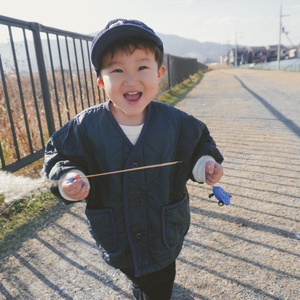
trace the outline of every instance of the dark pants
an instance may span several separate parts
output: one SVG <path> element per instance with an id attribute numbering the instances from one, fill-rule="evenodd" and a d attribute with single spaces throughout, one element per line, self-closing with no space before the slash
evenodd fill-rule
<path id="1" fill-rule="evenodd" d="M 134 269 L 130 268 L 131 269 L 120 269 L 133 283 L 133 294 L 135 299 L 140 300 L 170 300 L 171 298 L 172 290 L 176 272 L 175 267 L 175 261 L 165 268 L 156 272 L 152 273 L 139 277 L 134 277 Z"/>

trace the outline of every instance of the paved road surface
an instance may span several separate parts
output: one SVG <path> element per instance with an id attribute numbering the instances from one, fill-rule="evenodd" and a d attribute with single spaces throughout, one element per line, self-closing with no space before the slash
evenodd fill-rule
<path id="1" fill-rule="evenodd" d="M 173 299 L 229 299 L 300 299 L 300 230 L 299 219 L 300 203 L 300 73 L 245 70 L 218 70 L 206 74 L 203 79 L 176 107 L 195 115 L 206 123 L 224 156 L 225 175 L 219 184 L 233 195 L 231 206 L 219 207 L 214 199 L 209 199 L 210 187 L 190 182 L 188 186 L 191 198 L 192 225 L 177 263 L 177 273 Z M 129 284 L 125 277 L 102 262 L 87 229 L 81 203 L 68 208 L 58 205 L 43 221 L 35 222 L 26 233 L 18 234 L 2 247 L 0 257 L 0 299 L 131 299 Z"/>

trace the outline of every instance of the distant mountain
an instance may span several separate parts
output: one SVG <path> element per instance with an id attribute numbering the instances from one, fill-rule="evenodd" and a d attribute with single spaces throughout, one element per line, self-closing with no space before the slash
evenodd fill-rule
<path id="1" fill-rule="evenodd" d="M 230 49 L 234 48 L 234 46 L 215 43 L 213 42 L 200 42 L 196 40 L 184 38 L 176 35 L 169 35 L 158 33 L 157 34 L 162 40 L 164 44 L 164 49 L 166 53 L 173 55 L 182 57 L 186 57 L 197 58 L 198 61 L 203 63 L 215 61 L 220 62 L 220 56 L 225 55 L 228 51 Z M 91 36 L 94 36 L 98 33 L 92 33 Z"/>
<path id="2" fill-rule="evenodd" d="M 203 43 L 196 40 L 183 38 L 175 35 L 167 35 L 158 33 L 158 36 L 163 40 L 165 52 L 172 55 L 183 57 L 197 58 L 198 62 L 206 63 L 215 61 L 219 62 L 220 57 L 228 52 L 228 45 L 226 45 L 210 42 L 205 42 Z M 10 73 L 14 68 L 13 57 L 9 43 L 0 44 L 0 54 L 6 71 Z M 23 42 L 16 42 L 15 47 L 17 55 L 19 71 L 22 72 L 28 72 L 27 62 L 24 44 Z M 59 55 L 57 48 L 57 40 L 50 40 L 54 69 L 60 68 Z M 46 66 L 49 71 L 51 67 L 49 59 L 48 45 L 46 40 L 42 40 Z M 64 69 L 68 69 L 68 63 L 66 50 L 64 41 L 61 41 L 62 50 L 61 51 L 62 60 Z M 72 68 L 75 66 L 74 57 L 75 56 L 72 41 L 68 40 L 69 50 Z M 33 72 L 37 71 L 37 60 L 32 56 L 31 63 Z M 33 42 L 29 40 L 28 43 L 29 52 L 34 54 L 34 47 Z M 85 64 L 88 65 L 88 60 L 86 50 L 85 51 Z M 79 68 L 82 68 L 83 63 L 81 58 L 79 61 Z M 89 36 L 94 36 L 98 33 L 94 33 Z M 78 48 L 78 53 L 81 51 Z"/>
<path id="3" fill-rule="evenodd" d="M 234 47 L 229 45 L 220 44 L 212 42 L 200 42 L 196 40 L 192 39 L 188 39 L 174 35 L 168 35 L 157 33 L 157 34 L 162 40 L 164 44 L 165 52 L 169 54 L 177 56 L 197 58 L 198 61 L 203 63 L 215 61 L 219 62 L 221 56 L 228 52 L 228 48 L 230 49 Z"/>

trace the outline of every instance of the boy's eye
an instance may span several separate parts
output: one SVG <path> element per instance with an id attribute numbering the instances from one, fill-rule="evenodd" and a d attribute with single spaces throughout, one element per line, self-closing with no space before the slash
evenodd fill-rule
<path id="1" fill-rule="evenodd" d="M 140 66 L 138 70 L 143 70 L 148 68 L 145 66 L 141 66 L 141 68 Z"/>
<path id="2" fill-rule="evenodd" d="M 120 69 L 117 69 L 113 70 L 113 73 L 120 73 L 124 72 Z"/>

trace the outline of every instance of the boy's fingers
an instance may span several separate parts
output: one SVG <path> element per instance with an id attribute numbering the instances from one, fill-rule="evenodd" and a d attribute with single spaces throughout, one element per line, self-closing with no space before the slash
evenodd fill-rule
<path id="1" fill-rule="evenodd" d="M 73 186 L 75 187 L 71 189 L 70 190 L 69 192 L 73 195 L 75 195 L 79 193 L 81 189 L 81 185 L 75 185 L 77 186 Z"/>
<path id="2" fill-rule="evenodd" d="M 219 172 L 220 168 L 221 167 L 217 164 L 215 164 L 214 168 L 214 172 L 217 173 Z"/>
<path id="3" fill-rule="evenodd" d="M 223 174 L 223 167 L 219 164 L 217 164 L 215 168 L 215 173 L 219 174 Z"/>
<path id="4" fill-rule="evenodd" d="M 77 179 L 70 181 L 68 178 L 67 183 L 69 193 L 72 193 L 74 195 L 80 192 L 80 191 L 83 187 L 83 183 L 84 183 L 82 179 L 81 178 L 77 178 Z"/>
<path id="5" fill-rule="evenodd" d="M 214 173 L 215 163 L 212 161 L 208 161 L 206 166 L 208 174 L 213 174 Z"/>
<path id="6" fill-rule="evenodd" d="M 219 181 L 223 174 L 223 167 L 219 163 L 213 162 L 208 162 L 206 166 L 207 177 L 206 178 L 206 183 L 210 185 L 214 185 L 215 183 Z"/>
<path id="7" fill-rule="evenodd" d="M 76 196 L 78 199 L 82 200 L 86 198 L 88 196 L 89 192 L 88 184 L 87 183 L 83 183 L 85 184 L 81 187 L 81 189 Z"/>

